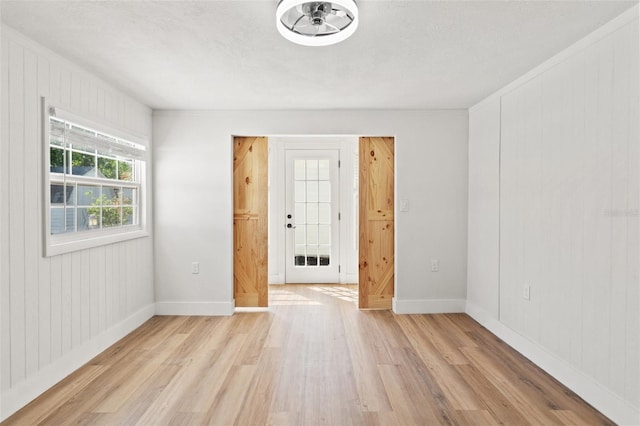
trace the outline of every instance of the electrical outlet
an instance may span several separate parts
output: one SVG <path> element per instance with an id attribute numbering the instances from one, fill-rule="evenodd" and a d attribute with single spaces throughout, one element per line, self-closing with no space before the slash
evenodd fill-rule
<path id="1" fill-rule="evenodd" d="M 191 270 L 192 274 L 199 274 L 199 262 L 192 262 L 192 266 Z"/>
<path id="2" fill-rule="evenodd" d="M 438 272 L 439 270 L 439 260 L 437 259 L 431 259 L 431 271 L 434 272 Z"/>
<path id="3" fill-rule="evenodd" d="M 530 300 L 530 286 L 531 285 L 525 284 L 523 288 L 523 298 L 526 300 Z"/>

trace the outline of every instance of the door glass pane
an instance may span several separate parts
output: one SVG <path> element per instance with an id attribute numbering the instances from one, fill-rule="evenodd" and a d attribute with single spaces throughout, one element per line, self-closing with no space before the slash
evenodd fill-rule
<path id="1" fill-rule="evenodd" d="M 307 181 L 306 184 L 307 192 L 306 197 L 306 201 L 309 202 L 317 202 L 318 200 L 318 182 L 316 181 Z"/>
<path id="2" fill-rule="evenodd" d="M 322 182 L 318 182 L 319 187 L 318 188 L 319 193 L 318 196 L 318 201 L 323 202 L 330 202 L 331 200 L 331 185 L 329 181 L 320 181 Z"/>
<path id="3" fill-rule="evenodd" d="M 295 221 L 296 225 L 304 225 L 306 222 L 306 203 L 296 203 L 295 206 Z"/>
<path id="4" fill-rule="evenodd" d="M 318 203 L 307 203 L 307 223 L 310 224 L 317 224 L 318 222 Z"/>
<path id="5" fill-rule="evenodd" d="M 307 246 L 307 258 L 306 258 L 308 267 L 309 266 L 317 266 L 318 264 L 318 247 L 316 246 Z"/>
<path id="6" fill-rule="evenodd" d="M 296 245 L 294 251 L 294 261 L 296 266 L 305 266 L 306 262 L 306 252 L 305 250 L 306 246 L 304 245 Z"/>
<path id="7" fill-rule="evenodd" d="M 320 225 L 319 228 L 319 243 L 321 244 L 325 244 L 327 245 L 331 243 L 330 239 L 331 237 L 331 226 L 329 225 Z"/>
<path id="8" fill-rule="evenodd" d="M 306 201 L 305 190 L 306 186 L 304 181 L 295 181 L 294 186 L 294 201 L 297 202 L 304 202 Z"/>
<path id="9" fill-rule="evenodd" d="M 294 180 L 305 180 L 306 173 L 305 172 L 305 161 L 303 160 L 294 160 Z"/>
<path id="10" fill-rule="evenodd" d="M 304 226 L 299 226 L 295 228 L 295 244 L 297 245 L 301 245 L 305 244 L 306 241 L 305 228 Z"/>
<path id="11" fill-rule="evenodd" d="M 306 242 L 307 244 L 316 245 L 318 244 L 318 225 L 307 225 L 307 231 Z"/>
<path id="12" fill-rule="evenodd" d="M 319 219 L 319 223 L 322 224 L 330 224 L 331 222 L 331 207 L 329 203 L 321 203 L 318 205 L 319 213 L 318 215 Z"/>
<path id="13" fill-rule="evenodd" d="M 307 160 L 306 164 L 307 168 L 306 173 L 307 171 L 306 180 L 309 181 L 317 181 L 318 179 L 318 160 Z"/>
<path id="14" fill-rule="evenodd" d="M 320 245 L 318 251 L 319 249 L 319 265 L 322 266 L 328 266 L 330 263 L 330 246 L 326 245 Z"/>
<path id="15" fill-rule="evenodd" d="M 319 160 L 318 165 L 318 179 L 322 181 L 323 180 L 329 180 L 330 172 L 329 165 L 330 167 L 330 161 L 328 160 Z"/>

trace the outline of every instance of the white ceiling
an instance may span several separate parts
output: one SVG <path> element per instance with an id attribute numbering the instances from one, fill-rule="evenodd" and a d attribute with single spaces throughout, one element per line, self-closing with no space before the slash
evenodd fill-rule
<path id="1" fill-rule="evenodd" d="M 360 25 L 355 35 L 340 44 L 326 47 L 303 47 L 287 41 L 278 34 L 275 24 L 276 0 L 246 1 L 27 1 L 1 0 L 2 21 L 17 30 L 110 82 L 155 109 L 420 109 L 469 107 L 634 5 L 639 1 L 591 0 L 470 1 L 444 0 L 383 1 L 359 0 Z"/>

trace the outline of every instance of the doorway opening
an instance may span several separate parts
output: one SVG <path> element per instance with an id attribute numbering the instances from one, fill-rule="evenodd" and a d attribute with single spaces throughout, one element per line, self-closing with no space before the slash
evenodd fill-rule
<path id="1" fill-rule="evenodd" d="M 358 187 L 358 138 L 353 136 L 284 136 L 286 137 L 269 137 L 269 283 L 273 285 L 310 283 L 325 284 L 354 284 L 358 282 L 358 217 L 357 213 Z"/>
<path id="2" fill-rule="evenodd" d="M 390 309 L 394 290 L 394 162 L 394 137 L 306 136 L 234 137 L 234 296 L 237 306 L 268 307 L 269 284 L 274 286 L 307 283 L 322 284 L 326 289 L 328 284 L 347 285 L 357 283 L 358 305 L 360 309 Z"/>

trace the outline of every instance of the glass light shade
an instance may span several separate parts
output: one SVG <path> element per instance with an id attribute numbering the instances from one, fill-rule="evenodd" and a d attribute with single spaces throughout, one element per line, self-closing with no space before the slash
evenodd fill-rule
<path id="1" fill-rule="evenodd" d="M 278 4 L 276 11 L 276 22 L 277 28 L 281 35 L 288 40 L 301 45 L 310 46 L 328 46 L 343 41 L 352 35 L 356 30 L 358 26 L 358 9 L 354 0 L 335 0 L 328 2 L 311 2 L 307 0 L 281 0 Z M 339 13 L 331 13 L 327 15 L 340 15 L 344 14 L 350 21 L 344 26 L 339 28 L 328 22 L 319 26 L 331 27 L 336 28 L 336 32 L 308 34 L 304 31 L 298 31 L 295 25 L 302 20 L 309 20 L 306 16 L 301 14 L 304 9 L 303 5 L 311 3 L 324 4 L 330 3 L 332 7 L 332 12 L 336 11 Z M 294 22 L 284 22 L 291 19 L 291 13 L 296 13 Z M 308 23 L 303 21 L 303 25 Z M 310 24 L 304 26 L 308 28 Z"/>

